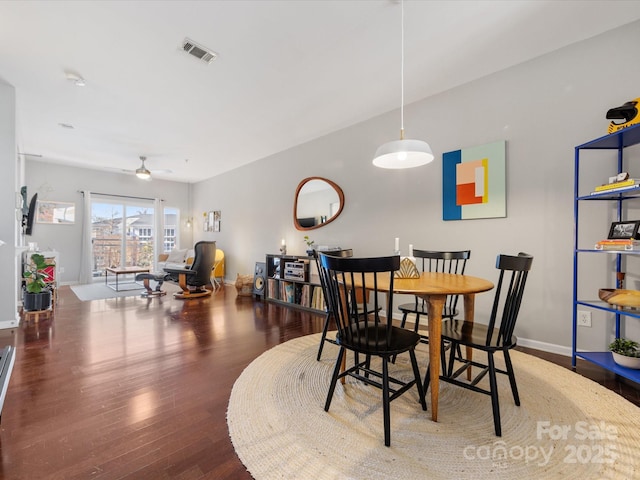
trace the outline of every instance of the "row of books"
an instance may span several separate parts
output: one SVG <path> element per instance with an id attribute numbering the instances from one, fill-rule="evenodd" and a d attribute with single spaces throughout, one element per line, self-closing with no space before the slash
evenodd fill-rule
<path id="1" fill-rule="evenodd" d="M 626 251 L 632 251 L 640 249 L 640 241 L 631 239 L 606 239 L 600 241 L 596 243 L 595 248 L 597 250 Z"/>
<path id="2" fill-rule="evenodd" d="M 294 303 L 302 306 L 320 310 L 325 310 L 325 303 L 322 288 L 319 286 L 294 282 L 281 281 L 279 282 L 275 279 L 269 278 L 267 282 L 267 296 L 273 298 L 290 303 Z"/>
<path id="3" fill-rule="evenodd" d="M 640 188 L 640 181 L 636 179 L 628 179 L 622 181 L 596 186 L 594 190 L 590 195 L 599 195 L 609 193 L 622 192 L 636 189 Z"/>

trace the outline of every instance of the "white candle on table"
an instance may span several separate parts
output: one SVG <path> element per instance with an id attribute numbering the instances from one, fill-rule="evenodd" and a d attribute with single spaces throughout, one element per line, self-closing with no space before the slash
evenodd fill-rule
<path id="1" fill-rule="evenodd" d="M 394 252 L 396 252 L 396 253 L 400 250 L 399 247 L 399 237 L 396 237 L 394 246 L 395 244 Z"/>
<path id="2" fill-rule="evenodd" d="M 413 257 L 413 245 L 411 244 L 409 244 L 409 257 Z"/>

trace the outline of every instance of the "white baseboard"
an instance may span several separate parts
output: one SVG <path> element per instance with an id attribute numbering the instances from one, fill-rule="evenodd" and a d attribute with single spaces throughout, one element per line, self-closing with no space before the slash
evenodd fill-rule
<path id="1" fill-rule="evenodd" d="M 546 352 L 558 354 L 565 356 L 572 356 L 572 352 L 570 347 L 548 343 L 530 339 L 521 338 L 519 337 L 517 342 L 519 346 L 530 348 Z"/>
<path id="2" fill-rule="evenodd" d="M 10 320 L 0 321 L 0 329 L 8 329 L 17 327 L 20 323 L 20 317 L 19 313 L 16 312 L 15 318 L 14 320 Z"/>

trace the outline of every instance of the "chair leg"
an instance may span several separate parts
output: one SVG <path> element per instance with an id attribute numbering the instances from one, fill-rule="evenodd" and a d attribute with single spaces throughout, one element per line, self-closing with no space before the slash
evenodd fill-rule
<path id="1" fill-rule="evenodd" d="M 508 350 L 505 349 L 503 352 L 504 354 L 505 362 L 510 382 L 515 405 L 520 407 L 520 401 L 517 387 L 513 368 L 512 364 Z"/>
<path id="2" fill-rule="evenodd" d="M 371 367 L 371 355 L 367 355 L 366 357 L 365 368 L 366 368 L 365 373 L 365 378 L 369 378 L 370 376 L 368 372 Z"/>
<path id="3" fill-rule="evenodd" d="M 501 436 L 501 425 L 499 405 L 498 393 L 496 377 L 496 373 L 494 359 L 492 352 L 488 352 L 488 358 L 489 376 L 491 396 L 495 432 L 496 436 Z"/>
<path id="4" fill-rule="evenodd" d="M 400 323 L 400 328 L 404 328 L 405 327 L 408 314 L 408 313 L 406 310 L 403 314 L 403 315 L 402 319 Z M 395 364 L 397 356 L 398 355 L 393 355 L 391 359 L 391 361 L 394 365 Z"/>
<path id="5" fill-rule="evenodd" d="M 417 333 L 419 328 L 420 317 L 420 313 L 416 313 L 416 316 L 414 326 L 414 332 Z"/>
<path id="6" fill-rule="evenodd" d="M 423 393 L 425 397 L 429 387 L 430 381 L 430 364 L 428 364 L 426 372 L 425 379 L 423 385 Z"/>
<path id="7" fill-rule="evenodd" d="M 328 393 L 324 409 L 325 411 L 329 410 L 333 395 L 337 382 L 341 367 L 343 357 L 345 353 L 345 348 L 341 347 L 337 358 Z"/>
<path id="8" fill-rule="evenodd" d="M 425 397 L 425 393 L 423 387 L 418 365 L 414 349 L 410 349 L 409 352 L 414 373 L 415 381 L 419 396 L 420 401 L 423 411 L 427 411 L 427 407 Z"/>
<path id="9" fill-rule="evenodd" d="M 330 314 L 327 312 L 324 323 L 321 339 L 317 356 L 317 361 L 320 361 L 323 349 L 324 343 L 325 342 L 329 324 L 330 320 Z"/>
<path id="10" fill-rule="evenodd" d="M 406 321 L 408 314 L 409 313 L 405 311 L 403 314 L 403 315 L 402 319 L 400 323 L 400 327 L 403 328 L 405 327 Z"/>
<path id="11" fill-rule="evenodd" d="M 447 363 L 446 373 L 444 373 L 444 362 L 442 362 L 443 364 L 443 375 L 449 377 L 453 376 L 453 370 L 455 358 L 455 352 L 459 350 L 459 344 L 455 342 L 452 342 L 450 346 L 450 355 L 448 365 Z M 461 356 L 458 358 L 462 358 Z"/>
<path id="12" fill-rule="evenodd" d="M 388 365 L 389 358 L 385 357 L 382 357 L 382 373 L 383 407 L 384 428 L 385 446 L 390 447 L 390 402 L 389 398 L 390 394 L 389 388 Z"/>

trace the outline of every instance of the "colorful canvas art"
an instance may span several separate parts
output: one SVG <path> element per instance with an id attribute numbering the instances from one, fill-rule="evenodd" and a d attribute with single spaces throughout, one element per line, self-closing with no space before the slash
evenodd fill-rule
<path id="1" fill-rule="evenodd" d="M 453 220 L 506 217 L 506 141 L 499 141 L 494 143 L 443 153 L 443 220 Z"/>

